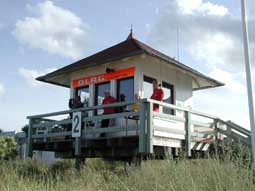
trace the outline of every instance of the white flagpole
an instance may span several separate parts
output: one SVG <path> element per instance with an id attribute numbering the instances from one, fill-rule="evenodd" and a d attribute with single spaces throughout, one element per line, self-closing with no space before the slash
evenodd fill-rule
<path id="1" fill-rule="evenodd" d="M 242 15 L 242 19 L 243 37 L 244 57 L 245 63 L 246 76 L 247 84 L 248 101 L 249 109 L 250 125 L 251 131 L 252 151 L 253 153 L 254 171 L 255 173 L 255 116 L 254 111 L 253 92 L 252 87 L 251 68 L 250 59 L 249 48 L 248 29 L 247 23 L 246 6 L 246 0 L 241 0 Z"/>

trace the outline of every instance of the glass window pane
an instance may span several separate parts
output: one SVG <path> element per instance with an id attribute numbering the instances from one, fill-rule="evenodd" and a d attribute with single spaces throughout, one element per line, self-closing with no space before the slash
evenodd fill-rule
<path id="1" fill-rule="evenodd" d="M 100 84 L 96 84 L 95 87 L 95 105 L 101 105 L 104 98 L 104 93 L 106 90 L 110 91 L 110 83 L 108 82 L 106 83 Z M 97 112 L 98 116 L 100 114 L 103 114 L 103 109 L 99 109 Z"/>
<path id="2" fill-rule="evenodd" d="M 174 104 L 173 93 L 173 85 L 171 85 L 167 83 L 163 82 L 162 84 L 163 92 L 164 90 L 164 95 L 163 102 L 171 104 Z M 167 108 L 163 108 L 163 113 L 172 114 L 174 114 L 174 111 L 171 109 Z"/>
<path id="3" fill-rule="evenodd" d="M 118 80 L 117 83 L 117 100 L 120 101 L 133 101 L 134 99 L 134 79 L 133 77 L 131 78 L 127 78 Z M 124 109 L 125 111 L 125 109 L 130 110 L 131 108 L 131 106 L 127 106 L 129 107 Z"/>
<path id="4" fill-rule="evenodd" d="M 142 97 L 146 98 L 150 98 L 152 96 L 153 92 L 153 87 L 152 83 L 154 79 L 155 80 L 156 79 L 146 76 L 144 76 L 143 86 L 144 96 Z"/>
<path id="5" fill-rule="evenodd" d="M 84 104 L 84 105 L 88 106 L 89 100 L 89 87 L 86 87 L 78 89 L 78 94 L 81 98 L 81 100 Z"/>
<path id="6" fill-rule="evenodd" d="M 118 101 L 130 101 L 134 100 L 134 79 L 132 78 L 126 78 L 128 79 L 124 79 L 118 80 L 118 88 L 117 93 L 118 97 Z M 121 95 L 124 95 L 125 96 L 125 100 L 121 100 Z"/>
<path id="7" fill-rule="evenodd" d="M 146 98 L 150 98 L 152 96 L 153 92 L 153 88 L 152 83 L 144 81 L 143 84 L 144 96 L 142 97 Z"/>
<path id="8" fill-rule="evenodd" d="M 163 102 L 170 103 L 171 103 L 171 90 L 169 88 L 163 87 L 162 90 L 163 88 L 164 94 Z"/>

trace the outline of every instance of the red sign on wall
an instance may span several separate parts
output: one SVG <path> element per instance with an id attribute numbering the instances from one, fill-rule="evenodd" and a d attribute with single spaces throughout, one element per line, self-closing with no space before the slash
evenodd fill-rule
<path id="1" fill-rule="evenodd" d="M 123 78 L 130 77 L 134 76 L 135 72 L 135 67 L 131 67 L 131 68 L 122 69 L 120 70 L 108 73 L 101 74 L 87 77 L 73 80 L 73 86 L 74 88 L 87 86 L 91 84 L 94 84 L 106 82 L 111 80 L 115 80 Z"/>

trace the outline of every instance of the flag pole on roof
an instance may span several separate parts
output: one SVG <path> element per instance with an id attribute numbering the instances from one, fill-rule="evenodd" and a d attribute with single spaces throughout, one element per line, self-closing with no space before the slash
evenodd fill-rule
<path id="1" fill-rule="evenodd" d="M 135 38 L 133 32 L 133 25 L 131 24 L 130 32 L 127 38 L 127 40 L 132 39 L 134 39 Z"/>
<path id="2" fill-rule="evenodd" d="M 248 98 L 249 110 L 250 123 L 251 133 L 252 148 L 253 156 L 253 160 L 254 164 L 253 169 L 254 175 L 255 173 L 255 116 L 254 109 L 253 94 L 252 85 L 251 70 L 250 57 L 249 48 L 248 29 L 247 19 L 246 8 L 246 0 L 241 0 L 241 5 L 242 19 L 243 39 L 244 56 L 245 66 L 246 75 L 247 87 Z"/>

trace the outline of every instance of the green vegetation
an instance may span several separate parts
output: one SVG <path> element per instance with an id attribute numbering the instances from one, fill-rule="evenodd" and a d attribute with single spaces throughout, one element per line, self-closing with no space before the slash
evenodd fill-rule
<path id="1" fill-rule="evenodd" d="M 144 190 L 148 191 L 152 190 L 181 191 L 225 191 L 229 190 L 234 191 L 251 191 L 255 190 L 255 185 L 253 182 L 252 169 L 241 163 L 231 162 L 228 160 L 210 159 L 182 160 L 147 161 L 143 162 L 141 167 L 137 168 L 128 166 L 125 170 L 123 163 L 111 164 L 98 159 L 88 160 L 79 173 L 73 169 L 74 161 L 70 160 L 60 161 L 48 167 L 39 163 L 38 161 L 0 161 L 0 191 L 39 191 L 44 190 L 61 191 L 108 190 Z"/>
<path id="2" fill-rule="evenodd" d="M 14 139 L 10 137 L 4 137 L 0 136 L 0 160 L 3 159 L 7 160 L 12 159 L 14 159 L 17 155 L 17 145 Z"/>

